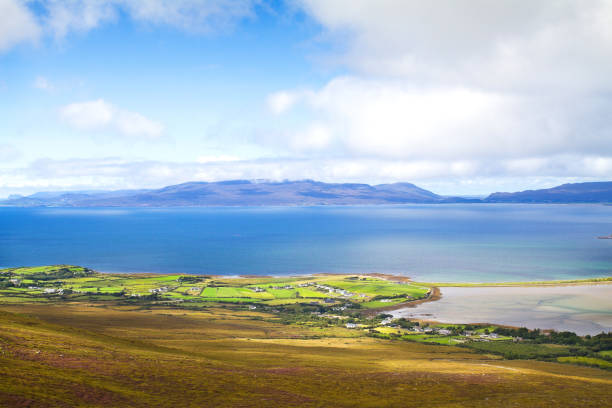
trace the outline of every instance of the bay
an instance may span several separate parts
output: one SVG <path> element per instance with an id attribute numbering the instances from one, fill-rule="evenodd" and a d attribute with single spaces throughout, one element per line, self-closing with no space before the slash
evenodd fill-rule
<path id="1" fill-rule="evenodd" d="M 612 234 L 612 207 L 600 205 L 450 204 L 439 205 L 276 207 L 142 208 L 0 208 L 0 267 L 67 263 L 87 266 L 102 272 L 190 273 L 228 275 L 254 274 L 283 275 L 318 273 L 385 273 L 409 276 L 416 280 L 432 282 L 482 282 L 574 279 L 608 276 L 612 273 L 612 240 L 597 240 L 596 236 Z"/>

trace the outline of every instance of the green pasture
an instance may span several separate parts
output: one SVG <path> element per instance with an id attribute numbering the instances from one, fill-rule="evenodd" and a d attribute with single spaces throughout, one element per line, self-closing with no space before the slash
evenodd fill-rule
<path id="1" fill-rule="evenodd" d="M 429 287 L 403 283 L 398 283 L 375 278 L 362 278 L 355 280 L 349 277 L 341 280 L 328 280 L 324 282 L 327 285 L 349 291 L 353 293 L 364 294 L 370 296 L 399 296 L 404 295 L 414 297 L 421 297 L 425 295 L 429 289 Z"/>
<path id="2" fill-rule="evenodd" d="M 612 362 L 598 358 L 577 356 L 569 356 L 565 357 L 561 357 L 557 358 L 557 361 L 565 363 L 569 363 L 582 365 L 593 366 L 597 367 L 602 368 L 612 369 Z"/>
<path id="3" fill-rule="evenodd" d="M 257 277 L 227 278 L 183 275 L 123 274 L 102 274 L 80 266 L 56 265 L 13 268 L 0 271 L 0 283 L 6 291 L 0 293 L 0 303 L 6 298 L 18 296 L 33 301 L 56 298 L 60 295 L 44 293 L 45 288 L 68 289 L 74 292 L 66 291 L 61 297 L 75 300 L 97 298 L 107 295 L 116 300 L 123 292 L 128 298 L 132 295 L 152 296 L 157 300 L 181 300 L 193 302 L 264 302 L 271 305 L 320 302 L 327 298 L 334 298 L 341 302 L 345 297 L 339 294 L 317 289 L 314 284 L 324 285 L 336 289 L 343 289 L 353 293 L 349 300 L 362 304 L 363 308 L 369 309 L 395 305 L 406 300 L 407 296 L 421 298 L 430 288 L 423 286 L 394 282 L 376 277 L 329 275 L 320 275 L 309 277 Z M 20 284 L 11 283 L 9 279 L 18 279 Z M 298 287 L 303 283 L 310 283 L 310 286 Z M 265 290 L 260 292 L 255 291 L 256 286 Z M 392 300 L 386 302 L 380 301 L 387 297 Z M 28 289 L 29 286 L 41 289 Z"/>

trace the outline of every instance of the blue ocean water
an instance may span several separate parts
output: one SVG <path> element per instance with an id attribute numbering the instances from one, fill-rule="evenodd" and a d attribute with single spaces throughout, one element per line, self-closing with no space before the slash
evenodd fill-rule
<path id="1" fill-rule="evenodd" d="M 445 205 L 359 206 L 341 207 L 272 207 L 148 209 L 122 208 L 79 209 L 75 208 L 0 208 L 0 267 L 65 263 L 87 266 L 103 272 L 191 273 L 229 275 L 252 274 L 286 275 L 323 272 L 346 273 L 367 273 L 376 272 L 406 275 L 422 281 L 516 281 L 597 277 L 612 275 L 612 240 L 597 240 L 596 236 L 612 234 L 612 206 L 594 205 L 555 205 L 451 204 Z"/>

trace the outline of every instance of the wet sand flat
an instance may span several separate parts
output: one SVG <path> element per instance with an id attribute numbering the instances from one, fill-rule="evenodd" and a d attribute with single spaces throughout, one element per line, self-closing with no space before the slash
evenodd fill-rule
<path id="1" fill-rule="evenodd" d="M 441 287 L 442 297 L 439 301 L 423 303 L 415 307 L 404 308 L 391 312 L 394 316 L 437 321 L 451 323 L 490 323 L 531 328 L 552 329 L 559 331 L 573 331 L 580 335 L 593 334 L 612 330 L 612 285 L 607 284 L 560 286 L 546 287 Z"/>

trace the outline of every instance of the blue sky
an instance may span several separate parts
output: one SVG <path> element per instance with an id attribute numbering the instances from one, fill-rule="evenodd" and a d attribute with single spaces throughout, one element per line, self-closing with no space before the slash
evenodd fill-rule
<path id="1" fill-rule="evenodd" d="M 612 2 L 543 1 L 528 5 L 517 1 L 482 2 L 477 0 L 426 2 L 413 1 L 307 0 L 267 2 L 252 0 L 121 0 L 45 1 L 0 0 L 0 197 L 48 190 L 152 188 L 191 180 L 255 179 L 315 179 L 333 182 L 411 182 L 444 194 L 483 194 L 494 191 L 546 187 L 565 182 L 610 179 L 612 172 L 612 121 L 608 120 L 612 105 Z"/>

